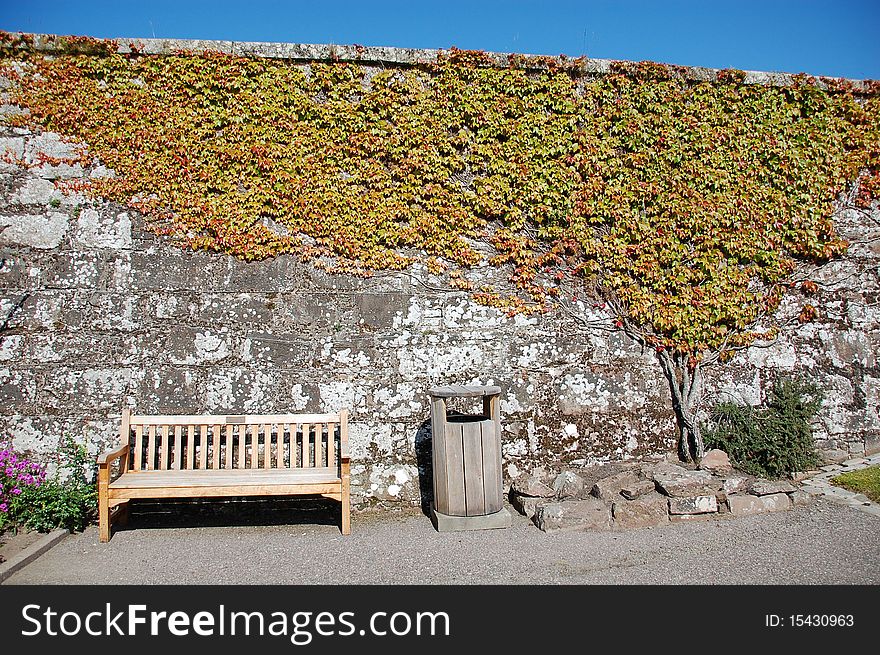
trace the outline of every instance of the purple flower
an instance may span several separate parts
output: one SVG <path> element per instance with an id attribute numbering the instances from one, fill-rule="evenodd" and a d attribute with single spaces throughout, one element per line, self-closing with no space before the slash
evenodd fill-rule
<path id="1" fill-rule="evenodd" d="M 14 495 L 19 495 L 23 492 L 22 491 L 21 489 L 16 487 L 16 488 L 13 489 L 11 493 Z"/>
<path id="2" fill-rule="evenodd" d="M 7 503 L 0 503 L 0 511 L 5 512 L 7 512 L 8 508 L 8 507 Z"/>

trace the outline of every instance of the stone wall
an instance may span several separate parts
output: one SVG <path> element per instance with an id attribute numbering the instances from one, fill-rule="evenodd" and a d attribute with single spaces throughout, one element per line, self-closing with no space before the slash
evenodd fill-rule
<path id="1" fill-rule="evenodd" d="M 56 160 L 74 153 L 57 135 L 0 127 L 0 153 L 10 151 L 30 164 L 27 169 L 0 162 L 0 435 L 12 437 L 17 448 L 48 456 L 64 433 L 78 437 L 95 453 L 116 441 L 122 407 L 142 413 L 272 413 L 352 410 L 353 499 L 359 505 L 397 501 L 418 503 L 431 486 L 424 469 L 430 460 L 428 388 L 437 383 L 494 384 L 502 386 L 503 454 L 507 480 L 543 467 L 628 459 L 672 449 L 675 429 L 667 384 L 651 352 L 643 352 L 609 324 L 587 331 L 564 317 L 512 318 L 472 303 L 464 293 L 446 290 L 424 269 L 359 279 L 328 275 L 288 256 L 249 264 L 224 255 L 185 252 L 144 230 L 142 217 L 123 207 L 58 192 L 54 181 L 107 173 L 74 165 L 44 163 L 43 154 Z M 710 373 L 705 396 L 710 402 L 726 395 L 755 404 L 776 374 L 798 372 L 819 383 L 828 394 L 815 430 L 821 447 L 859 455 L 880 450 L 880 372 L 877 361 L 880 343 L 878 258 L 880 254 L 880 212 L 840 211 L 838 228 L 853 244 L 847 257 L 824 267 L 811 277 L 820 283 L 820 320 L 786 329 L 774 345 L 751 348 Z M 799 307 L 793 300 L 780 311 L 797 314 Z M 10 114 L 18 109 L 5 104 L 0 111 Z"/>

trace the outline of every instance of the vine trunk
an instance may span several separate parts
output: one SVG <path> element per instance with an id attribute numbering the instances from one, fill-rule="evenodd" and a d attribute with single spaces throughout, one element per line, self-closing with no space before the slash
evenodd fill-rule
<path id="1" fill-rule="evenodd" d="M 704 453 L 704 446 L 700 428 L 695 416 L 695 410 L 700 400 L 702 389 L 702 366 L 699 362 L 692 366 L 689 355 L 680 353 L 670 354 L 662 350 L 657 355 L 670 387 L 673 407 L 675 413 L 679 433 L 678 442 L 678 455 L 682 461 L 700 463 Z"/>

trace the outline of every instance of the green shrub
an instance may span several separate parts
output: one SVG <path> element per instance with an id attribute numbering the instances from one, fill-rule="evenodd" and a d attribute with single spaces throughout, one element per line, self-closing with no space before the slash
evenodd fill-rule
<path id="1" fill-rule="evenodd" d="M 708 426 L 703 426 L 706 447 L 725 450 L 736 467 L 745 472 L 763 477 L 780 478 L 792 472 L 815 468 L 820 462 L 810 426 L 811 419 L 816 415 L 823 399 L 821 391 L 813 384 L 781 377 L 775 381 L 763 404 L 757 407 L 727 402 L 720 403 L 713 408 Z"/>
<path id="2" fill-rule="evenodd" d="M 97 506 L 97 492 L 94 466 L 84 445 L 78 444 L 69 436 L 64 436 L 60 445 L 56 470 L 53 476 L 47 478 L 37 485 L 21 486 L 21 493 L 16 496 L 5 516 L 0 518 L 5 524 L 2 528 L 11 527 L 16 530 L 23 528 L 44 532 L 59 528 L 81 531 L 88 525 L 95 515 Z"/>

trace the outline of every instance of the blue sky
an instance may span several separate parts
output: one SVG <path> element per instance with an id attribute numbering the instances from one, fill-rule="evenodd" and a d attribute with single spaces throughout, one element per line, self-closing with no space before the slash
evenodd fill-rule
<path id="1" fill-rule="evenodd" d="M 115 37 L 189 38 L 373 45 L 425 48 L 459 48 L 522 53 L 656 61 L 675 64 L 771 71 L 804 72 L 816 75 L 880 79 L 880 0 L 687 0 L 475 1 L 447 0 L 429 2 L 394 0 L 355 1 L 211 0 L 104 0 L 89 2 L 49 0 L 0 0 L 0 30 Z"/>

